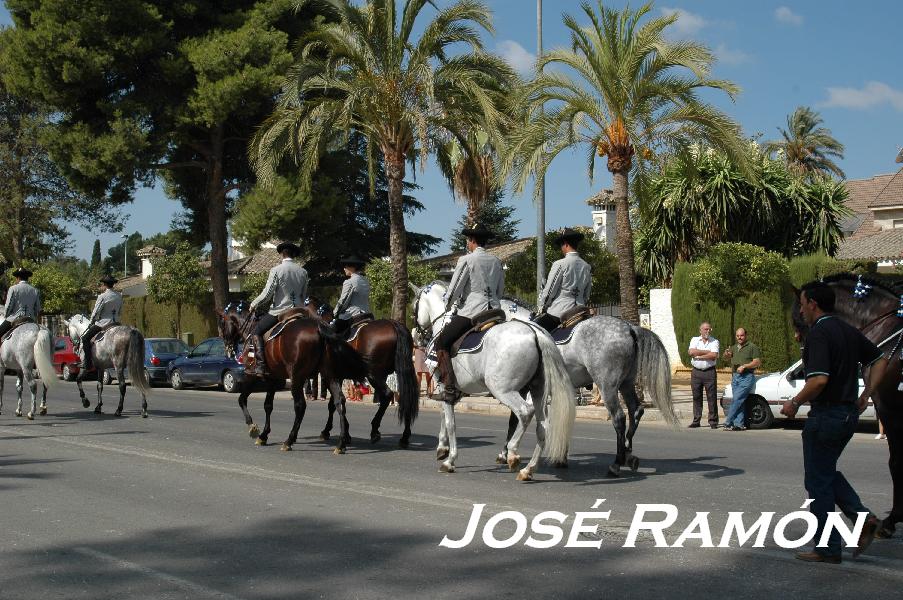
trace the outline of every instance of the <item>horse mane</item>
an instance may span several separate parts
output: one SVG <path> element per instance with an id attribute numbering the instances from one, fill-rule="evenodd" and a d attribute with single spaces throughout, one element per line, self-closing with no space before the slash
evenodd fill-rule
<path id="1" fill-rule="evenodd" d="M 863 275 L 861 278 L 864 283 L 873 287 L 884 291 L 893 296 L 899 296 L 901 292 L 901 287 L 903 287 L 903 282 L 896 282 L 891 284 Z M 861 276 L 850 272 L 845 272 L 826 276 L 821 280 L 825 283 L 845 282 L 850 281 L 854 286 Z"/>
<path id="2" fill-rule="evenodd" d="M 519 297 L 512 295 L 503 295 L 500 300 L 504 300 L 512 302 L 521 307 L 526 308 L 532 311 L 535 309 L 535 306 L 526 301 Z"/>

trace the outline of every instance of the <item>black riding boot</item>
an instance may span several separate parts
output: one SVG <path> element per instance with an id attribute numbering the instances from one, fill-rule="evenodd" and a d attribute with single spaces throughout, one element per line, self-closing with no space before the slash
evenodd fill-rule
<path id="1" fill-rule="evenodd" d="M 253 337 L 253 343 L 255 350 L 255 370 L 251 374 L 261 377 L 265 377 L 268 373 L 265 356 L 264 340 L 262 335 L 255 334 Z"/>
<path id="2" fill-rule="evenodd" d="M 440 371 L 440 380 L 444 386 L 444 401 L 450 403 L 454 403 L 458 401 L 463 394 L 457 386 L 456 378 L 453 369 L 449 352 L 444 350 L 437 350 L 437 360 Z"/>

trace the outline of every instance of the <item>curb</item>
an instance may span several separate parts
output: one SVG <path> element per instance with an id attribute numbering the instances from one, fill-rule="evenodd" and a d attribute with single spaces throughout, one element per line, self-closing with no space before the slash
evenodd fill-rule
<path id="1" fill-rule="evenodd" d="M 463 397 L 455 406 L 456 412 L 463 412 L 487 415 L 495 415 L 507 417 L 510 413 L 509 409 L 494 399 L 471 397 Z M 577 406 L 576 411 L 576 419 L 603 421 L 610 420 L 607 409 L 600 406 Z M 424 397 L 420 397 L 420 408 L 440 412 L 444 403 Z M 642 418 L 642 422 L 651 421 L 664 421 L 662 414 L 659 410 L 647 407 Z M 683 410 L 675 409 L 675 414 L 680 421 L 684 418 Z"/>

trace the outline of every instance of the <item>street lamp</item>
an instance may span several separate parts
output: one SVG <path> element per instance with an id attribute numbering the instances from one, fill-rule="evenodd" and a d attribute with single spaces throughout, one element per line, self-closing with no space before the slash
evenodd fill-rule
<path id="1" fill-rule="evenodd" d="M 541 293 L 543 288 L 545 257 L 545 183 L 543 178 L 537 198 L 537 259 L 536 284 L 537 298 Z M 537 0 L 537 62 L 542 58 L 542 0 Z"/>
<path id="2" fill-rule="evenodd" d="M 124 265 L 123 278 L 127 277 L 127 251 L 128 235 L 123 233 L 120 237 L 124 239 Z"/>

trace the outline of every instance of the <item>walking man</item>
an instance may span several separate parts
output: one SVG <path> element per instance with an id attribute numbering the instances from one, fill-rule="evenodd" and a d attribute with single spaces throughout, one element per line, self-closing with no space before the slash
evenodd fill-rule
<path id="1" fill-rule="evenodd" d="M 741 431 L 746 429 L 745 418 L 745 403 L 755 383 L 754 370 L 761 366 L 761 351 L 756 345 L 749 341 L 745 328 L 740 327 L 736 332 L 736 339 L 737 343 L 726 350 L 725 355 L 731 362 L 733 374 L 731 383 L 733 400 L 725 420 L 725 430 L 734 431 Z"/>
<path id="2" fill-rule="evenodd" d="M 713 430 L 718 427 L 717 385 L 716 362 L 720 353 L 720 345 L 718 340 L 711 335 L 712 325 L 706 321 L 700 324 L 699 335 L 691 339 L 688 352 L 691 358 L 691 387 L 693 398 L 693 420 L 688 427 L 695 428 L 700 427 L 703 404 L 703 389 L 705 392 L 708 409 L 708 424 Z"/>
<path id="3" fill-rule="evenodd" d="M 781 412 L 789 418 L 795 417 L 800 405 L 807 403 L 811 405 L 802 433 L 805 487 L 812 502 L 810 509 L 819 522 L 814 538 L 816 545 L 821 538 L 828 514 L 836 506 L 854 522 L 859 513 L 869 513 L 853 556 L 858 556 L 871 542 L 879 525 L 877 517 L 863 505 L 857 493 L 837 468 L 837 463 L 843 450 L 853 435 L 858 419 L 874 389 L 878 388 L 886 370 L 887 362 L 879 349 L 855 328 L 833 315 L 835 300 L 834 291 L 824 282 L 812 282 L 802 287 L 799 300 L 802 318 L 810 327 L 803 351 L 806 383 L 798 395 L 784 403 Z M 807 562 L 841 563 L 841 539 L 836 530 L 832 530 L 826 547 L 815 547 L 813 551 L 796 554 L 796 558 Z M 869 371 L 866 388 L 860 397 L 857 390 L 860 367 Z"/>

